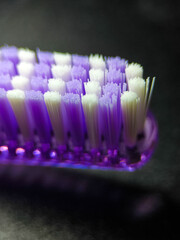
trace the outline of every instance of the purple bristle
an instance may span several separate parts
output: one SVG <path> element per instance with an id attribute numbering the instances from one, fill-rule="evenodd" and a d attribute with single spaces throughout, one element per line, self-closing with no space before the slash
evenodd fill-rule
<path id="1" fill-rule="evenodd" d="M 15 64 L 17 64 L 19 62 L 18 55 L 18 49 L 14 46 L 5 46 L 1 48 L 2 59 L 5 60 L 9 60 L 13 62 Z"/>
<path id="2" fill-rule="evenodd" d="M 50 66 L 48 64 L 42 63 L 38 63 L 40 64 L 35 64 L 35 70 L 34 68 L 35 76 L 41 77 L 47 79 L 51 78 L 52 77 L 51 70 Z"/>
<path id="3" fill-rule="evenodd" d="M 121 93 L 122 93 L 126 91 L 127 91 L 127 84 L 125 83 L 124 82 L 121 86 Z"/>
<path id="4" fill-rule="evenodd" d="M 103 87 L 103 94 L 108 96 L 111 97 L 113 96 L 111 95 L 115 95 L 118 96 L 119 92 L 119 86 L 115 83 L 108 83 L 104 86 Z"/>
<path id="5" fill-rule="evenodd" d="M 126 60 L 124 59 L 119 58 L 121 57 L 108 57 L 106 61 L 107 67 L 109 69 L 114 69 L 119 70 L 123 73 L 125 73 L 126 64 Z"/>
<path id="6" fill-rule="evenodd" d="M 37 91 L 42 91 L 40 92 L 45 93 L 47 90 L 48 92 L 48 83 L 47 79 L 43 78 L 39 76 L 38 77 L 34 76 L 31 78 L 31 80 L 30 85 L 31 83 L 31 89 Z"/>
<path id="7" fill-rule="evenodd" d="M 65 125 L 66 132 L 70 132 L 71 136 L 72 143 L 76 146 L 82 146 L 84 137 L 84 124 L 82 108 L 80 96 L 78 94 L 68 93 L 62 97 L 63 104 L 63 108 L 64 110 L 63 114 Z"/>
<path id="8" fill-rule="evenodd" d="M 8 75 L 13 76 L 17 73 L 16 72 L 13 62 L 8 60 L 3 60 L 5 61 L 1 61 L 0 64 L 0 74 L 10 74 Z"/>
<path id="9" fill-rule="evenodd" d="M 99 99 L 99 123 L 100 135 L 105 137 L 104 138 L 108 148 L 113 148 L 111 149 L 118 147 L 119 138 L 120 136 L 121 122 L 121 118 L 119 105 L 118 96 L 114 95 L 111 96 L 105 95 Z"/>
<path id="10" fill-rule="evenodd" d="M 38 136 L 39 136 L 41 141 L 44 142 L 48 142 L 50 141 L 51 125 L 50 121 L 46 107 L 44 100 L 43 94 L 39 91 L 30 90 L 25 92 L 27 108 L 28 108 L 30 113 L 32 117 L 33 122 L 33 126 L 34 130 L 37 130 Z"/>
<path id="11" fill-rule="evenodd" d="M 6 134 L 7 139 L 9 139 L 11 140 L 16 138 L 18 126 L 17 123 L 14 113 L 11 107 L 6 95 L 6 91 L 4 89 L 0 88 L 0 129 L 0 133 L 3 129 Z"/>
<path id="12" fill-rule="evenodd" d="M 103 136 L 106 142 L 106 145 L 109 138 L 108 125 L 109 124 L 108 121 L 107 111 L 108 107 L 109 106 L 111 102 L 111 98 L 107 95 L 103 95 L 99 100 L 99 129 L 100 137 L 102 137 Z"/>
<path id="13" fill-rule="evenodd" d="M 79 65 L 77 66 L 73 66 L 71 72 L 72 79 L 82 80 L 82 93 L 85 94 L 84 83 L 85 82 L 87 82 L 87 79 L 89 75 L 89 71 L 88 73 L 87 71 L 83 66 Z"/>
<path id="14" fill-rule="evenodd" d="M 111 82 L 119 84 L 122 83 L 124 83 L 126 78 L 125 77 L 125 73 L 123 73 L 119 70 L 113 69 L 109 69 L 109 71 L 107 73 L 107 82 Z"/>
<path id="15" fill-rule="evenodd" d="M 12 89 L 11 78 L 9 74 L 5 74 L 7 75 L 0 75 L 0 88 L 4 88 L 6 90 L 11 90 Z"/>
<path id="16" fill-rule="evenodd" d="M 89 60 L 88 56 L 73 55 L 72 56 L 72 62 L 74 66 L 82 66 L 86 71 L 88 75 L 88 73 L 90 68 L 89 64 Z"/>
<path id="17" fill-rule="evenodd" d="M 66 83 L 67 91 L 68 93 L 72 93 L 81 95 L 83 93 L 82 86 L 82 82 L 79 80 L 73 80 L 71 81 L 70 81 Z"/>
<path id="18" fill-rule="evenodd" d="M 71 73 L 72 79 L 82 80 L 82 82 L 87 82 L 87 73 L 85 69 L 86 68 L 84 68 L 81 66 L 73 66 L 71 70 Z"/>
<path id="19" fill-rule="evenodd" d="M 55 63 L 53 53 L 45 51 L 40 51 L 38 48 L 37 50 L 37 54 L 38 62 L 40 63 L 44 63 L 50 65 L 54 64 Z"/>

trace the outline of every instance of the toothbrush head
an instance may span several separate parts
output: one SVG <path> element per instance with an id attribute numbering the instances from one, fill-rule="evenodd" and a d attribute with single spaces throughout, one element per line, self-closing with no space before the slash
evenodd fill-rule
<path id="1" fill-rule="evenodd" d="M 155 79 L 143 79 L 143 67 L 136 63 L 130 63 L 126 60 L 119 57 L 104 57 L 98 54 L 87 56 L 72 55 L 68 53 L 45 52 L 38 49 L 36 53 L 28 49 L 20 49 L 6 46 L 1 49 L 2 57 L 0 64 L 0 164 L 43 165 L 41 166 L 63 167 L 101 169 L 105 170 L 133 171 L 143 166 L 148 160 L 154 151 L 158 137 L 158 131 L 157 122 L 149 110 L 149 106 L 152 95 Z"/>

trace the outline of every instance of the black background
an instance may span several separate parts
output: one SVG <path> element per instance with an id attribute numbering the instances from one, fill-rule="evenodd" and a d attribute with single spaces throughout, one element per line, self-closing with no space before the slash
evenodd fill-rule
<path id="1" fill-rule="evenodd" d="M 120 56 L 143 65 L 145 76 L 156 76 L 156 83 L 151 104 L 151 109 L 159 122 L 159 144 L 150 162 L 140 170 L 132 173 L 105 171 L 76 170 L 64 169 L 42 169 L 34 168 L 30 169 L 22 168 L 0 167 L 0 239 L 45 239 L 49 240 L 90 239 L 176 239 L 180 237 L 178 224 L 180 211 L 180 153 L 179 130 L 179 73 L 180 65 L 179 61 L 180 49 L 180 6 L 179 1 L 156 0 L 120 1 L 113 0 L 109 1 L 83 0 L 74 1 L 22 0 L 0 1 L 0 45 L 7 44 L 34 49 L 38 47 L 43 50 L 67 52 L 81 54 L 100 53 L 106 56 Z"/>

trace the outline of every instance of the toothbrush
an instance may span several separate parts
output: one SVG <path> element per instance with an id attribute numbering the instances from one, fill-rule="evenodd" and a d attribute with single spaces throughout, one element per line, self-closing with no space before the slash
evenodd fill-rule
<path id="1" fill-rule="evenodd" d="M 17 48 L 13 46 L 3 46 L 0 50 L 1 54 L 0 67 L 0 164 L 35 165 L 58 167 L 85 168 L 108 170 L 133 171 L 143 166 L 151 156 L 154 151 L 157 142 L 158 132 L 156 120 L 148 110 L 156 78 L 143 79 L 143 67 L 136 63 L 130 63 L 119 57 L 104 57 L 98 54 L 87 56 L 72 55 L 68 53 L 46 52 L 39 49 L 35 52 L 29 49 Z"/>

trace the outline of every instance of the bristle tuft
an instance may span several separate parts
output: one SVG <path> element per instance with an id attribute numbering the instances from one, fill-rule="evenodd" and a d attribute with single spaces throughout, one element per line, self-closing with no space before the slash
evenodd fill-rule
<path id="1" fill-rule="evenodd" d="M 127 66 L 125 70 L 127 82 L 129 81 L 129 79 L 137 77 L 143 78 L 143 68 L 140 64 L 136 63 L 132 63 L 128 65 Z"/>
<path id="2" fill-rule="evenodd" d="M 31 89 L 30 88 L 30 81 L 27 77 L 21 76 L 15 76 L 13 77 L 11 82 L 14 89 L 27 90 Z"/>
<path id="3" fill-rule="evenodd" d="M 98 119 L 98 99 L 97 95 L 93 94 L 87 94 L 83 96 L 82 97 L 82 103 L 87 129 L 89 141 L 92 148 L 98 148 L 99 146 L 99 136 Z"/>
<path id="4" fill-rule="evenodd" d="M 58 94 L 64 95 L 66 91 L 66 86 L 65 82 L 61 79 L 56 79 L 53 78 L 49 79 L 48 83 L 48 87 L 50 91 L 54 91 L 60 93 Z"/>
<path id="5" fill-rule="evenodd" d="M 136 93 L 140 100 L 137 111 L 137 119 L 138 129 L 138 133 L 142 133 L 143 129 L 144 129 L 144 125 L 146 114 L 146 110 L 145 105 L 146 107 L 145 98 L 145 80 L 143 78 L 137 77 L 135 78 L 131 78 L 128 83 L 129 87 L 129 90 Z"/>
<path id="6" fill-rule="evenodd" d="M 103 70 L 101 69 L 90 69 L 89 73 L 90 81 L 94 82 L 94 81 L 99 83 L 101 87 L 102 86 L 104 85 L 104 79 L 105 75 Z"/>
<path id="7" fill-rule="evenodd" d="M 96 55 L 90 55 L 89 58 L 90 67 L 96 69 L 100 69 L 105 70 L 106 66 L 104 59 L 102 55 L 94 54 Z"/>
<path id="8" fill-rule="evenodd" d="M 51 127 L 49 118 L 45 104 L 44 100 L 43 93 L 39 91 L 29 90 L 31 91 L 26 91 L 25 94 L 27 107 L 29 111 L 32 118 L 33 124 L 33 129 L 37 131 L 41 141 L 44 142 L 50 139 L 50 137 Z"/>
<path id="9" fill-rule="evenodd" d="M 82 109 L 81 100 L 79 94 L 70 93 L 66 93 L 62 98 L 64 110 L 64 116 L 65 128 L 67 133 L 70 132 L 71 134 L 71 139 L 74 145 L 77 146 L 81 146 L 83 145 L 84 133 L 84 126 Z"/>
<path id="10" fill-rule="evenodd" d="M 62 65 L 64 66 L 58 65 L 52 65 L 52 74 L 54 78 L 60 78 L 64 81 L 67 82 L 71 80 L 71 66 L 67 65 Z"/>
<path id="11" fill-rule="evenodd" d="M 34 65 L 32 63 L 26 62 L 20 62 L 17 66 L 17 70 L 19 75 L 29 78 L 34 74 Z"/>
<path id="12" fill-rule="evenodd" d="M 73 80 L 66 83 L 67 88 L 67 92 L 69 93 L 72 93 L 81 95 L 83 92 L 82 86 L 82 82 L 78 80 Z"/>
<path id="13" fill-rule="evenodd" d="M 71 54 L 67 53 L 64 53 L 54 52 L 54 59 L 56 64 L 59 65 L 71 65 Z"/>
<path id="14" fill-rule="evenodd" d="M 36 59 L 35 53 L 31 50 L 22 48 L 21 47 L 18 51 L 18 56 L 20 61 L 25 62 L 29 62 L 33 64 L 35 63 Z"/>
<path id="15" fill-rule="evenodd" d="M 136 93 L 128 91 L 127 91 L 123 93 L 121 97 L 121 105 L 123 122 L 124 130 L 123 128 L 124 133 L 124 137 L 125 143 L 128 147 L 134 147 L 136 143 L 138 130 L 137 119 L 137 112 L 139 101 L 139 99 Z"/>
<path id="16" fill-rule="evenodd" d="M 101 87 L 99 83 L 100 82 L 93 82 L 89 81 L 91 82 L 84 83 L 85 89 L 86 94 L 94 94 L 99 97 L 101 96 Z"/>
<path id="17" fill-rule="evenodd" d="M 61 96 L 58 92 L 47 92 L 44 94 L 44 98 L 45 102 L 48 112 L 52 126 L 56 139 L 59 144 L 65 144 L 64 127 L 62 111 Z"/>
<path id="18" fill-rule="evenodd" d="M 15 90 L 11 90 L 7 91 L 7 97 L 9 101 L 14 112 L 15 116 L 24 139 L 31 139 L 32 135 L 31 134 L 31 123 L 28 114 L 27 107 L 26 109 L 25 95 L 24 91 L 17 89 L 13 89 Z"/>

